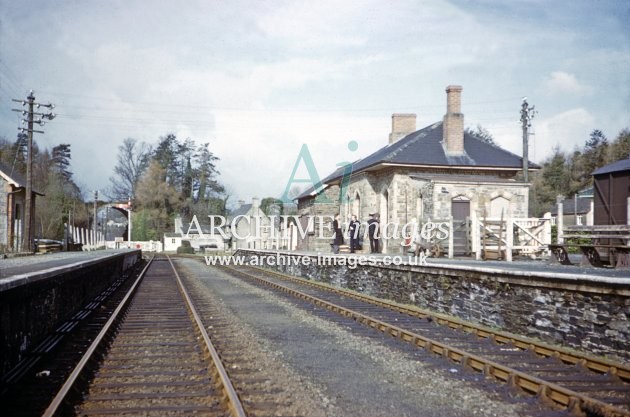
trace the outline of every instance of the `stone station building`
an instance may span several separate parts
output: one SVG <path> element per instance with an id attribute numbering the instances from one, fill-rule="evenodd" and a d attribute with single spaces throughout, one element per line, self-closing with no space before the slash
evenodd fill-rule
<path id="1" fill-rule="evenodd" d="M 381 226 L 387 223 L 403 225 L 413 221 L 423 224 L 428 221 L 446 221 L 452 218 L 455 240 L 467 239 L 465 227 L 471 216 L 483 217 L 524 218 L 528 216 L 529 184 L 516 179 L 517 174 L 522 170 L 523 162 L 521 157 L 486 142 L 464 131 L 464 117 L 461 111 L 462 86 L 452 85 L 447 87 L 447 111 L 442 121 L 416 131 L 416 114 L 392 114 L 392 131 L 387 145 L 368 156 L 353 163 L 350 176 L 344 179 L 344 167 L 340 168 L 322 180 L 321 186 L 308 189 L 297 198 L 301 221 L 306 229 L 309 216 L 329 216 L 340 213 L 344 222 L 354 213 L 361 222 L 366 221 L 370 213 L 379 213 Z M 316 238 L 314 230 L 319 230 L 320 225 L 314 224 L 309 234 L 298 243 L 298 250 L 329 251 L 330 241 Z M 401 237 L 383 238 L 383 253 L 400 253 Z M 465 244 L 454 253 L 465 254 Z M 529 163 L 530 169 L 535 170 L 539 166 Z"/>

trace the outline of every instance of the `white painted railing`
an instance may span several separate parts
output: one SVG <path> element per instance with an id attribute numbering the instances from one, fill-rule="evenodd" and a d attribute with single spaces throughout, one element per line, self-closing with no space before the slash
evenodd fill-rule
<path id="1" fill-rule="evenodd" d="M 69 235 L 74 243 L 81 243 L 84 251 L 94 250 L 100 247 L 105 247 L 105 241 L 103 233 L 89 229 L 77 227 L 70 226 L 68 226 L 68 231 Z"/>
<path id="2" fill-rule="evenodd" d="M 511 261 L 514 254 L 519 254 L 533 256 L 538 256 L 548 251 L 548 246 L 551 242 L 551 218 L 479 218 L 473 214 L 471 218 L 472 240 L 472 247 L 477 259 L 482 259 L 482 251 L 498 251 L 501 258 L 505 252 L 505 260 Z M 484 235 L 486 240 L 484 249 Z"/>

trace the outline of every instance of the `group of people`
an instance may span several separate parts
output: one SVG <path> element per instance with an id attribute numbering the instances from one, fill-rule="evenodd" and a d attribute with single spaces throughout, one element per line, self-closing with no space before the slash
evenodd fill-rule
<path id="1" fill-rule="evenodd" d="M 367 222 L 368 228 L 368 235 L 370 243 L 370 253 L 380 253 L 380 237 L 379 216 L 378 212 L 369 214 L 370 218 Z M 360 239 L 361 235 L 360 230 L 361 224 L 357 219 L 357 215 L 352 215 L 347 230 L 350 243 L 350 253 L 355 253 L 356 250 L 360 249 Z M 335 254 L 339 253 L 339 247 L 344 244 L 344 235 L 341 227 L 340 216 L 338 213 L 334 218 L 333 224 L 334 238 L 332 245 L 332 250 Z"/>

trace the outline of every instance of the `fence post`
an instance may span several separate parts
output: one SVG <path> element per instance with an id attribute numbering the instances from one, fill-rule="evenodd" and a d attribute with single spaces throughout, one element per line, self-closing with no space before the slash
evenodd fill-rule
<path id="1" fill-rule="evenodd" d="M 471 224 L 472 230 L 472 243 L 473 247 L 472 249 L 475 253 L 475 259 L 480 261 L 481 257 L 480 243 L 479 224 L 479 219 L 477 211 L 473 211 L 471 214 L 472 216 L 472 220 Z"/>
<path id="2" fill-rule="evenodd" d="M 449 219 L 450 230 L 449 237 L 449 241 L 448 258 L 451 259 L 453 258 L 454 250 L 453 246 L 454 242 L 453 236 L 454 234 L 453 222 L 453 218 L 451 215 Z"/>
<path id="3" fill-rule="evenodd" d="M 514 236 L 513 232 L 514 224 L 514 218 L 508 217 L 506 224 L 506 261 L 512 262 L 512 252 L 514 244 L 513 240 Z"/>
<path id="4" fill-rule="evenodd" d="M 560 244 L 564 244 L 564 239 L 560 236 L 563 236 L 563 200 L 563 196 L 558 194 L 557 199 L 557 219 L 556 223 L 557 227 L 557 243 Z"/>

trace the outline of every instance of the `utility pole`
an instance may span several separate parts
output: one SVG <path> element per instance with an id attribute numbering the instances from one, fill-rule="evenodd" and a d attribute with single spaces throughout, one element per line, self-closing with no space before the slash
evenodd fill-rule
<path id="1" fill-rule="evenodd" d="M 93 245 L 96 246 L 97 242 L 97 207 L 98 191 L 94 191 L 94 211 L 93 216 L 94 220 L 93 221 Z"/>
<path id="2" fill-rule="evenodd" d="M 21 122 L 27 124 L 27 128 L 18 127 L 18 131 L 27 133 L 28 144 L 27 147 L 26 180 L 25 213 L 24 232 L 21 246 L 21 250 L 30 253 L 33 249 L 32 245 L 33 237 L 32 222 L 34 207 L 32 196 L 32 164 L 33 158 L 32 151 L 33 133 L 44 133 L 44 131 L 32 129 L 34 124 L 42 126 L 45 124 L 44 119 L 53 120 L 56 116 L 53 112 L 45 113 L 35 112 L 33 108 L 47 107 L 45 108 L 54 109 L 54 104 L 43 104 L 35 102 L 35 98 L 32 89 L 26 100 L 12 99 L 13 102 L 21 103 L 24 108 L 28 103 L 28 110 L 20 109 L 12 109 L 12 111 L 21 112 L 23 116 L 28 117 Z"/>
<path id="3" fill-rule="evenodd" d="M 529 145 L 528 143 L 529 129 L 531 126 L 531 120 L 533 119 L 536 112 L 535 110 L 535 106 L 529 106 L 527 102 L 527 98 L 524 96 L 521 109 L 521 119 L 523 134 L 523 156 L 522 161 L 524 182 L 529 182 L 528 177 L 528 155 Z"/>

